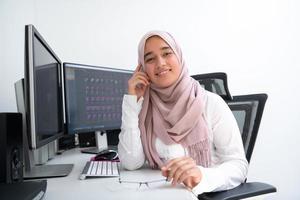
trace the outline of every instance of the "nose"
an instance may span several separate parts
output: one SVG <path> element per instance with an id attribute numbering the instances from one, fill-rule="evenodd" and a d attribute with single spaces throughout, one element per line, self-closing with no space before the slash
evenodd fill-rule
<path id="1" fill-rule="evenodd" d="M 164 58 L 161 56 L 159 56 L 157 60 L 157 65 L 158 67 L 162 67 L 166 65 L 166 61 L 165 58 Z"/>

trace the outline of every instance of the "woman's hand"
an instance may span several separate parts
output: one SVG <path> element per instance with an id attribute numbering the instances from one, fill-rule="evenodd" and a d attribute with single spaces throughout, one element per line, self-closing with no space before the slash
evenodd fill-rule
<path id="1" fill-rule="evenodd" d="M 187 187 L 191 189 L 195 187 L 200 182 L 202 178 L 202 174 L 200 170 L 197 166 L 195 161 L 192 158 L 188 157 L 179 157 L 181 158 L 176 158 L 169 161 L 166 165 L 161 168 L 163 176 L 167 177 L 170 182 L 172 179 L 172 185 L 174 185 L 182 183 Z"/>
<path id="2" fill-rule="evenodd" d="M 150 80 L 147 74 L 140 69 L 142 69 L 142 65 L 140 63 L 135 70 L 133 75 L 132 76 L 128 81 L 128 94 L 132 95 L 136 95 L 138 100 L 141 96 L 143 96 L 147 87 L 150 83 Z"/>

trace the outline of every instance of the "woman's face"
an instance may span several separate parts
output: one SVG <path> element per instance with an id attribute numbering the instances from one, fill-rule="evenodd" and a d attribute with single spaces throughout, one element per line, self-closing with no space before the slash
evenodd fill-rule
<path id="1" fill-rule="evenodd" d="M 181 72 L 181 66 L 174 52 L 164 40 L 157 36 L 154 36 L 147 39 L 145 46 L 145 52 L 144 56 L 145 70 L 150 79 L 152 83 L 161 88 L 165 88 L 170 86 L 175 83 L 179 76 Z"/>

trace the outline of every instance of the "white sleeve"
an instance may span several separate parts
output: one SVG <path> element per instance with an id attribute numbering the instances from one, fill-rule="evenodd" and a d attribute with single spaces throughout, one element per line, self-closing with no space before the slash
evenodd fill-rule
<path id="1" fill-rule="evenodd" d="M 207 117 L 211 124 L 213 136 L 213 146 L 214 146 L 216 161 L 212 167 L 206 168 L 199 166 L 203 176 L 201 182 L 197 186 L 192 189 L 195 194 L 200 194 L 204 192 L 219 191 L 231 189 L 241 184 L 246 178 L 247 173 L 248 169 L 248 163 L 246 159 L 242 141 L 240 132 L 236 121 L 233 114 L 223 99 L 217 95 L 213 94 L 209 94 L 207 105 Z"/>
<path id="2" fill-rule="evenodd" d="M 124 95 L 122 109 L 122 120 L 121 131 L 119 135 L 118 153 L 123 167 L 129 170 L 134 170 L 139 168 L 143 165 L 145 161 L 145 157 L 140 136 L 140 131 L 138 125 L 138 116 L 142 106 L 143 98 L 141 98 L 137 103 L 137 96 L 133 95 Z"/>

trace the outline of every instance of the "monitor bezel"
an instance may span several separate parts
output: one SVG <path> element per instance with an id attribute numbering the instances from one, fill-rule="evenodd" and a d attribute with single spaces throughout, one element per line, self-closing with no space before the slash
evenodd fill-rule
<path id="1" fill-rule="evenodd" d="M 63 136 L 65 131 L 64 124 L 64 112 L 63 103 L 62 78 L 61 69 L 62 63 L 61 61 L 48 44 L 34 26 L 30 24 L 25 26 L 25 56 L 24 85 L 26 114 L 27 128 L 27 134 L 29 138 L 29 145 L 31 149 L 36 149 L 49 143 Z M 57 73 L 58 79 L 58 105 L 61 118 L 61 130 L 57 132 L 52 136 L 42 140 L 38 140 L 36 126 L 36 117 L 35 96 L 36 96 L 35 92 L 34 73 L 35 75 L 34 62 L 34 45 L 33 47 L 34 38 L 40 41 L 43 46 L 51 55 L 58 63 L 58 75 Z"/>
<path id="2" fill-rule="evenodd" d="M 65 108 L 66 126 L 65 126 L 67 134 L 76 134 L 92 132 L 103 131 L 114 130 L 122 128 L 120 127 L 100 127 L 96 128 L 96 126 L 94 129 L 90 128 L 82 129 L 79 131 L 70 130 L 69 125 L 69 118 L 68 105 L 69 107 L 67 100 L 67 92 L 66 73 L 66 69 L 67 67 L 71 67 L 77 69 L 85 69 L 100 70 L 112 72 L 121 72 L 131 74 L 133 74 L 134 71 L 132 70 L 128 70 L 124 69 L 107 67 L 101 66 L 90 65 L 84 64 L 72 63 L 68 62 L 64 62 L 63 65 L 63 74 L 64 80 L 63 78 L 64 86 L 64 97 L 65 103 L 64 101 Z"/>

